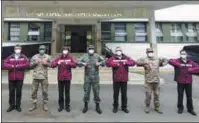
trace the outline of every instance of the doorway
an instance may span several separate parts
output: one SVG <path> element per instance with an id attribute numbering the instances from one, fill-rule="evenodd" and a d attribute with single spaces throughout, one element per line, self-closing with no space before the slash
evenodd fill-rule
<path id="1" fill-rule="evenodd" d="M 92 25 L 66 25 L 65 27 L 65 31 L 66 31 L 70 32 L 71 36 L 70 45 L 71 49 L 70 47 L 72 53 L 85 53 L 87 50 L 87 32 L 90 31 L 92 32 Z"/>

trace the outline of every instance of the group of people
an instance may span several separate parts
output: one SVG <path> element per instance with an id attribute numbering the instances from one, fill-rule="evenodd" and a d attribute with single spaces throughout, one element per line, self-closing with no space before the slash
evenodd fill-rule
<path id="1" fill-rule="evenodd" d="M 129 113 L 127 106 L 127 91 L 128 71 L 129 67 L 132 67 L 136 65 L 139 67 L 143 67 L 145 71 L 145 105 L 146 107 L 144 111 L 149 114 L 150 110 L 150 104 L 153 92 L 155 111 L 161 114 L 163 113 L 160 108 L 160 104 L 159 99 L 160 89 L 159 68 L 168 64 L 172 65 L 175 71 L 175 75 L 174 79 L 177 83 L 178 101 L 177 106 L 179 114 L 183 113 L 183 94 L 185 89 L 187 100 L 187 108 L 189 113 L 193 115 L 197 115 L 194 111 L 192 97 L 192 73 L 199 73 L 199 66 L 190 59 L 187 55 L 186 51 L 182 50 L 180 52 L 180 58 L 174 59 L 158 58 L 154 56 L 154 52 L 152 48 L 146 48 L 146 58 L 141 58 L 136 61 L 125 55 L 120 47 L 116 47 L 115 51 L 115 55 L 105 60 L 104 58 L 95 52 L 95 47 L 92 45 L 88 47 L 88 52 L 84 55 L 77 61 L 70 55 L 68 47 L 63 46 L 62 50 L 62 54 L 53 60 L 51 58 L 46 52 L 46 48 L 43 44 L 39 48 L 39 53 L 33 56 L 29 62 L 28 58 L 23 54 L 21 52 L 22 49 L 20 45 L 16 45 L 14 48 L 14 53 L 6 58 L 3 63 L 3 67 L 9 70 L 9 74 L 8 78 L 9 82 L 9 103 L 10 107 L 8 108 L 7 113 L 15 109 L 21 113 L 21 103 L 22 89 L 24 77 L 24 72 L 27 67 L 33 69 L 33 73 L 32 92 L 31 97 L 33 102 L 33 106 L 28 111 L 34 111 L 37 107 L 37 94 L 40 83 L 42 88 L 43 106 L 43 110 L 48 112 L 48 105 L 47 107 L 48 97 L 48 67 L 54 68 L 58 66 L 58 91 L 59 95 L 58 104 L 59 106 L 58 111 L 60 112 L 65 109 L 68 112 L 70 112 L 70 89 L 72 76 L 71 69 L 78 67 L 85 67 L 84 78 L 84 98 L 83 96 L 84 106 L 82 112 L 85 113 L 88 111 L 88 105 L 90 98 L 91 86 L 93 91 L 94 96 L 94 100 L 96 104 L 96 112 L 100 114 L 102 113 L 100 106 L 100 102 L 101 100 L 99 94 L 100 91 L 99 66 L 106 66 L 112 68 L 113 84 L 113 112 L 117 113 L 119 104 L 118 99 L 120 90 L 121 88 L 121 108 L 125 113 Z"/>

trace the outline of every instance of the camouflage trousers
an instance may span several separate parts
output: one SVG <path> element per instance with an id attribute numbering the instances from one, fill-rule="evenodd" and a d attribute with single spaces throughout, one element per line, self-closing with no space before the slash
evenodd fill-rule
<path id="1" fill-rule="evenodd" d="M 91 85 L 92 87 L 94 98 L 95 103 L 99 103 L 101 100 L 99 96 L 100 87 L 99 84 L 99 79 L 97 79 L 94 77 L 95 78 L 91 77 L 85 77 L 85 80 L 83 88 L 84 88 L 84 99 L 83 97 L 84 102 L 89 102 L 90 98 Z"/>
<path id="2" fill-rule="evenodd" d="M 147 107 L 149 107 L 151 102 L 152 94 L 153 93 L 154 106 L 157 107 L 160 105 L 159 102 L 160 88 L 159 83 L 145 83 L 145 97 L 146 95 L 145 99 L 145 103 Z"/>
<path id="3" fill-rule="evenodd" d="M 39 84 L 41 84 L 42 94 L 43 99 L 43 103 L 47 103 L 48 99 L 48 80 L 46 79 L 42 80 L 44 79 L 33 79 L 32 88 L 32 92 L 31 97 L 33 101 L 33 103 L 37 103 L 37 94 L 39 86 Z"/>

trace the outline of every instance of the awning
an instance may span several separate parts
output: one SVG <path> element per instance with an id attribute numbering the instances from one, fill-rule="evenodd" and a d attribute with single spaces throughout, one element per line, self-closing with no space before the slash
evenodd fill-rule
<path id="1" fill-rule="evenodd" d="M 32 36 L 30 35 L 37 35 L 35 36 L 40 35 L 40 32 L 38 31 L 30 31 L 29 30 L 28 35 Z"/>

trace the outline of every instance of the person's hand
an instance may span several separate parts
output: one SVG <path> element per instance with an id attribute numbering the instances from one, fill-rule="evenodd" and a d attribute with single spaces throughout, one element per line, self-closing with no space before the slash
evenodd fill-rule
<path id="1" fill-rule="evenodd" d="M 62 64 L 61 63 L 60 59 L 58 62 L 58 65 Z"/>
<path id="2" fill-rule="evenodd" d="M 37 59 L 36 64 L 40 64 L 41 62 L 42 61 L 38 60 Z"/>
<path id="3" fill-rule="evenodd" d="M 83 64 L 86 68 L 88 65 L 88 63 L 83 63 Z"/>
<path id="4" fill-rule="evenodd" d="M 12 68 L 14 68 L 14 65 L 12 65 Z"/>
<path id="5" fill-rule="evenodd" d="M 100 65 L 99 61 L 98 63 L 97 61 L 96 66 L 99 67 Z"/>
<path id="6" fill-rule="evenodd" d="M 42 64 L 45 65 L 47 64 L 47 61 L 46 60 L 42 60 Z"/>

